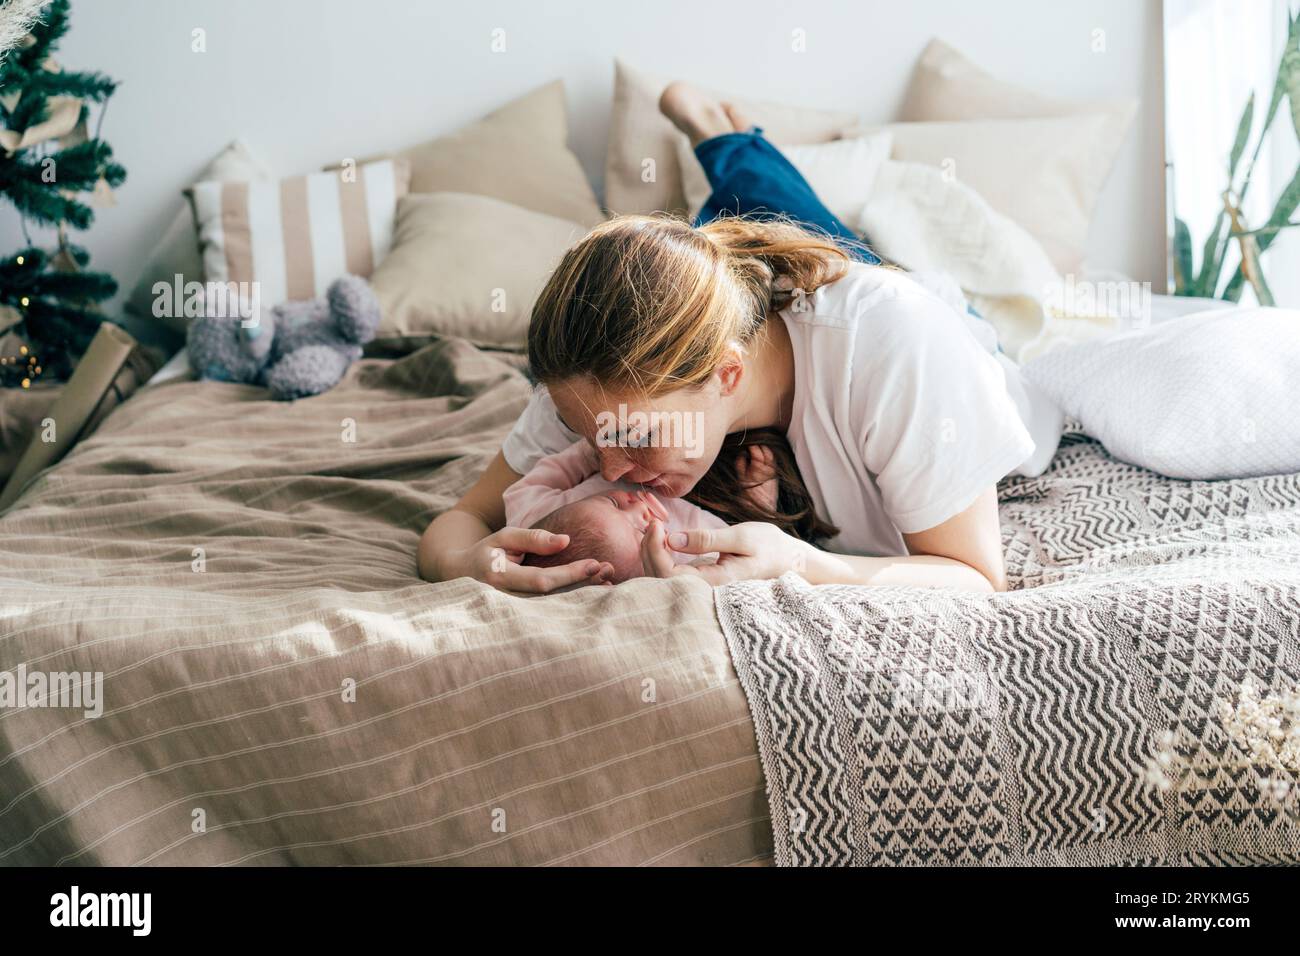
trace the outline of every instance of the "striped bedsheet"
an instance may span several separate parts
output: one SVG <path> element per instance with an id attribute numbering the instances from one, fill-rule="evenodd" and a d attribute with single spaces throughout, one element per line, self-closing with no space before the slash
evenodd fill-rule
<path id="1" fill-rule="evenodd" d="M 705 585 L 651 580 L 530 600 L 463 580 L 428 585 L 417 577 L 413 556 L 420 531 L 474 480 L 527 400 L 527 385 L 511 359 L 448 340 L 396 361 L 364 360 L 329 394 L 291 404 L 267 402 L 261 389 L 212 382 L 174 382 L 143 389 L 0 517 L 0 682 L 86 675 L 87 697 L 19 695 L 0 708 L 0 864 L 224 865 L 579 864 L 739 864 L 771 857 L 772 837 L 753 727 Z M 97 706 L 87 706 L 96 679 L 103 688 Z"/>

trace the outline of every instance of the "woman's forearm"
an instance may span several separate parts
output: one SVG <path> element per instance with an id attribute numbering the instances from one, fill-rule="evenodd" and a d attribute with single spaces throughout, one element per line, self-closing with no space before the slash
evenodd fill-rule
<path id="1" fill-rule="evenodd" d="M 652 521 L 641 546 L 647 573 L 663 577 L 681 573 L 695 573 L 714 585 L 738 581 L 772 579 L 792 570 L 814 585 L 839 584 L 948 588 L 988 594 L 998 589 L 982 571 L 954 558 L 927 554 L 886 557 L 869 557 L 834 554 L 787 534 L 775 525 L 762 522 L 748 522 L 717 529 L 699 528 L 667 535 L 659 521 Z M 715 564 L 692 567 L 676 564 L 672 553 L 702 555 L 717 551 L 720 556 Z"/>
<path id="2" fill-rule="evenodd" d="M 950 588 L 979 593 L 994 593 L 994 586 L 981 572 L 957 560 L 929 555 L 917 555 L 890 557 L 869 557 L 832 554 L 818 550 L 801 573 L 812 584 L 854 584 L 878 586 L 900 586 Z"/>
<path id="3" fill-rule="evenodd" d="M 504 525 L 503 493 L 521 476 L 510 468 L 502 453 L 498 452 L 477 481 L 451 509 L 433 520 L 421 537 L 417 552 L 417 571 L 423 579 L 433 582 L 447 580 L 467 574 L 475 575 L 474 568 L 448 567 L 448 556 L 462 556 L 464 552 Z"/>
<path id="4" fill-rule="evenodd" d="M 444 559 L 449 553 L 463 551 L 490 534 L 492 530 L 482 519 L 466 511 L 453 508 L 433 520 L 421 537 L 418 548 L 417 559 L 418 572 L 424 580 L 434 582 L 445 580 L 460 575 L 446 571 Z"/>

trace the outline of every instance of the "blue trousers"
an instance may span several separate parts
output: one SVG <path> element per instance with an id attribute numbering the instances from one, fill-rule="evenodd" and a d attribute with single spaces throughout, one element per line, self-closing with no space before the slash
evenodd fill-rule
<path id="1" fill-rule="evenodd" d="M 712 193 L 695 218 L 697 225 L 725 215 L 762 219 L 785 216 L 833 239 L 853 257 L 871 265 L 882 261 L 864 245 L 851 228 L 841 221 L 824 205 L 804 178 L 782 153 L 764 138 L 761 129 L 756 127 L 750 131 L 729 133 L 703 141 L 695 147 L 695 153 L 708 178 Z"/>
<path id="2" fill-rule="evenodd" d="M 824 205 L 808 183 L 784 155 L 763 137 L 761 128 L 755 127 L 751 131 L 730 133 L 702 141 L 694 149 L 713 191 L 696 216 L 696 226 L 728 214 L 759 219 L 784 216 L 830 237 L 852 257 L 868 264 L 879 264 L 882 260 L 870 250 L 851 228 L 841 221 Z M 977 318 L 984 317 L 969 303 L 966 311 Z"/>

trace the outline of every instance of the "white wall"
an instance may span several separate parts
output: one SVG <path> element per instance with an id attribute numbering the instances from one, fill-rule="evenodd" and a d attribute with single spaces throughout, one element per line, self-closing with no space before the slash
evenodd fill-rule
<path id="1" fill-rule="evenodd" d="M 886 121 L 898 107 L 916 56 L 932 36 L 941 35 L 995 73 L 1045 93 L 1073 97 L 1139 96 L 1143 104 L 1101 202 L 1090 243 L 1091 265 L 1122 270 L 1163 287 L 1165 273 L 1161 79 L 1161 14 L 1159 0 L 810 0 L 660 0 L 654 4 L 608 0 L 438 0 L 75 0 L 71 30 L 59 55 L 68 66 L 101 70 L 122 82 L 107 112 L 104 134 L 129 172 L 116 208 L 103 210 L 84 240 L 98 264 L 130 288 L 148 248 L 178 209 L 180 192 L 223 145 L 238 135 L 253 145 L 281 175 L 311 171 L 326 162 L 417 142 L 476 118 L 487 110 L 557 75 L 566 81 L 571 113 L 571 143 L 600 192 L 615 54 L 647 69 L 787 102 L 859 111 L 867 121 Z M 16 247 L 20 237 L 12 215 L 0 224 L 0 250 Z M 790 38 L 793 28 L 806 30 L 807 53 L 792 53 Z M 507 53 L 490 52 L 491 30 L 506 29 Z M 207 52 L 191 52 L 191 30 L 206 29 Z M 1105 30 L 1106 52 L 1091 51 L 1094 29 Z"/>

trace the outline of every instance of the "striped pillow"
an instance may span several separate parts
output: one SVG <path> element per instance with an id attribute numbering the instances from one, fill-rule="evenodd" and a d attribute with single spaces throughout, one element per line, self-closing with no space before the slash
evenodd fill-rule
<path id="1" fill-rule="evenodd" d="M 207 282 L 258 282 L 259 301 L 268 307 L 289 300 L 311 299 L 323 295 L 330 283 L 346 273 L 367 278 L 389 249 L 392 240 L 396 202 L 407 192 L 410 165 L 404 160 L 384 160 L 353 169 L 318 173 L 274 182 L 200 182 L 186 190 L 194 210 Z"/>

